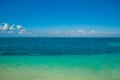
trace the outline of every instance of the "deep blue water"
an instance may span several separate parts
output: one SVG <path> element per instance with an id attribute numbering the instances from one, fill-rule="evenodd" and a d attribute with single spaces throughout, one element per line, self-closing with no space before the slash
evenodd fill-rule
<path id="1" fill-rule="evenodd" d="M 116 53 L 120 54 L 120 38 L 66 38 L 68 37 L 64 38 L 54 38 L 56 37 L 52 38 L 46 38 L 37 37 L 33 38 L 0 38 L 0 55 L 82 55 L 80 54 L 84 55 L 99 54 L 112 54 Z"/>

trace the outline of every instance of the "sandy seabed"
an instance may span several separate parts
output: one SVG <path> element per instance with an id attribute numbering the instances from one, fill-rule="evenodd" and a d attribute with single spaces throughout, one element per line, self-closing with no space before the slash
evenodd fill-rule
<path id="1" fill-rule="evenodd" d="M 120 55 L 118 54 L 114 55 L 106 55 L 88 56 L 58 56 L 50 57 L 40 56 L 42 57 L 36 56 L 1 56 L 0 59 L 0 80 L 120 80 L 120 75 L 119 77 L 120 71 L 120 58 L 119 60 Z"/>

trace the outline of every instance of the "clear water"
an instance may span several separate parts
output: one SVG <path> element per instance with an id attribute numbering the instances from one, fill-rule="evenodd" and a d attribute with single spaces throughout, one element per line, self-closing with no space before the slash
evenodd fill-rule
<path id="1" fill-rule="evenodd" d="M 120 38 L 0 38 L 0 55 L 77 55 L 86 54 L 84 55 L 93 54 L 105 54 L 120 53 Z"/>
<path id="2" fill-rule="evenodd" d="M 120 38 L 0 38 L 0 80 L 120 80 L 120 75 L 119 77 L 120 71 Z"/>

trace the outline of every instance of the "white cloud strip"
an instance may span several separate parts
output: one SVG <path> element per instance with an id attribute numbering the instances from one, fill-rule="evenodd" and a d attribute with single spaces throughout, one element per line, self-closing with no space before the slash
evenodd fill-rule
<path id="1" fill-rule="evenodd" d="M 59 36 L 101 36 L 110 35 L 114 35 L 118 33 L 113 32 L 109 32 L 101 31 L 93 30 L 89 31 L 83 30 L 67 30 L 65 31 L 56 31 L 46 33 L 49 34 Z"/>

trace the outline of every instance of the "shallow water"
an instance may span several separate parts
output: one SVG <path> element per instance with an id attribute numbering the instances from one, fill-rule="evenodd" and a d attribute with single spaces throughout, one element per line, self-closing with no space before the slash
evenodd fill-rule
<path id="1" fill-rule="evenodd" d="M 100 54 L 98 55 L 92 55 L 86 56 L 88 55 L 78 56 L 80 55 L 75 56 L 71 55 L 73 56 L 68 55 L 62 56 L 10 56 L 12 57 L 6 56 L 0 56 L 0 80 L 120 80 L 120 75 L 119 77 L 120 71 L 120 54 L 108 54 L 104 55 Z"/>

